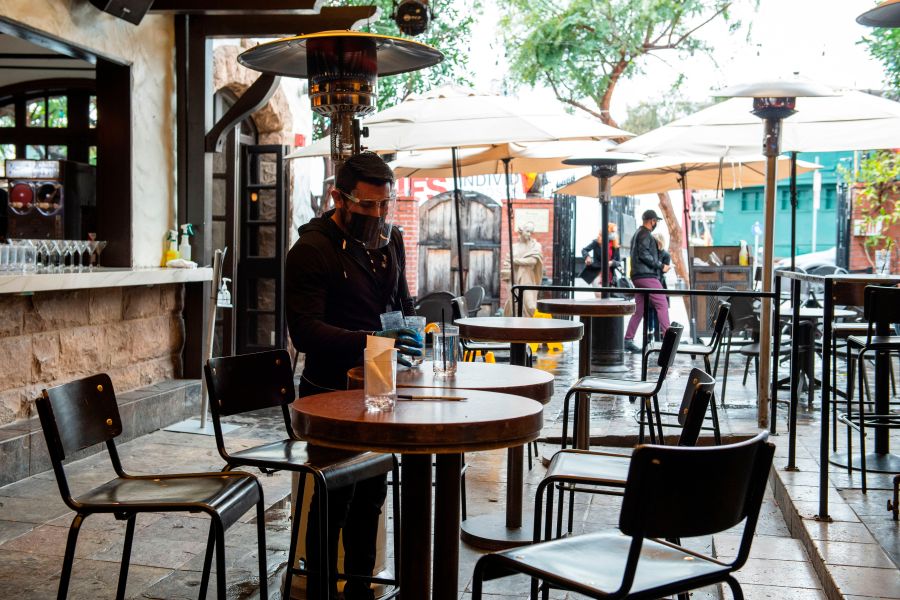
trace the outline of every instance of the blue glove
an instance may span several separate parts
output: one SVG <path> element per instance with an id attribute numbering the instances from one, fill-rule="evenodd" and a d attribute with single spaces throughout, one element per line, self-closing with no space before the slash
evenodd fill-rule
<path id="1" fill-rule="evenodd" d="M 414 357 L 422 356 L 423 343 L 418 337 L 415 330 L 407 328 L 399 328 L 380 331 L 374 333 L 375 336 L 395 339 L 395 346 L 398 351 L 398 363 L 408 367 L 412 365 L 408 361 L 399 355 L 416 356 Z"/>

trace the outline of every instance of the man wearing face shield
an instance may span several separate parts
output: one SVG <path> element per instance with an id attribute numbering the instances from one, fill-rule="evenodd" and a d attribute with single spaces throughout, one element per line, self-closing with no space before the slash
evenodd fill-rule
<path id="1" fill-rule="evenodd" d="M 631 251 L 631 278 L 635 288 L 645 288 L 660 289 L 664 288 L 658 274 L 668 272 L 670 265 L 663 264 L 658 245 L 652 234 L 660 218 L 651 208 L 642 214 L 642 225 L 632 238 Z M 634 337 L 643 317 L 644 307 L 644 296 L 636 293 L 635 298 L 636 308 L 628 324 L 625 335 L 625 350 L 635 353 L 641 353 L 641 348 L 634 343 Z M 660 333 L 664 334 L 670 324 L 667 301 L 664 295 L 650 294 L 649 299 L 656 311 L 660 327 Z"/>
<path id="2" fill-rule="evenodd" d="M 405 276 L 405 254 L 401 234 L 391 226 L 397 197 L 393 193 L 394 176 L 388 165 L 376 153 L 364 152 L 351 157 L 339 168 L 331 195 L 335 208 L 300 228 L 300 237 L 288 253 L 285 270 L 285 301 L 287 322 L 293 345 L 306 356 L 298 392 L 299 397 L 346 388 L 346 372 L 361 364 L 368 334 L 395 338 L 399 357 L 421 355 L 422 344 L 414 338 L 416 332 L 406 329 L 380 331 L 380 313 L 396 310 L 414 314 Z M 344 524 L 345 573 L 371 575 L 374 566 L 378 521 L 386 494 L 386 477 L 379 476 L 329 493 L 328 519 L 329 547 L 336 549 L 339 528 Z M 318 564 L 318 539 L 320 523 L 315 496 L 311 504 L 306 548 L 309 563 Z M 373 596 L 367 585 L 352 580 L 344 587 L 345 600 L 369 599 Z M 316 577 L 308 577 L 308 598 L 319 598 L 323 587 Z"/>

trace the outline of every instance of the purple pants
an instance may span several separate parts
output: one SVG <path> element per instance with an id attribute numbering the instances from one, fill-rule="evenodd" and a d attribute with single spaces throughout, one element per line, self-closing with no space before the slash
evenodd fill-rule
<path id="1" fill-rule="evenodd" d="M 668 304 L 665 295 L 655 294 L 650 294 L 649 297 L 651 303 L 655 309 L 659 320 L 660 328 L 660 333 L 664 334 L 669 327 L 670 323 L 668 312 Z M 644 312 L 644 294 L 635 294 L 636 309 L 628 324 L 625 335 L 625 340 L 633 340 L 637 329 L 641 322 Z M 633 279 L 634 288 L 640 288 L 663 289 L 661 280 L 651 277 L 641 278 Z"/>

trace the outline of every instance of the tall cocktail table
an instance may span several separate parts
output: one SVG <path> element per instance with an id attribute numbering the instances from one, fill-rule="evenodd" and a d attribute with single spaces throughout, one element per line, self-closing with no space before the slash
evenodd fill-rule
<path id="1" fill-rule="evenodd" d="M 507 460 L 507 493 L 505 514 L 489 514 L 467 518 L 462 527 L 462 539 L 473 546 L 490 550 L 498 550 L 531 543 L 533 539 L 531 520 L 523 525 L 524 447 L 508 447 Z M 510 342 L 510 361 L 513 365 L 524 366 L 526 359 L 526 343 L 576 341 L 581 339 L 584 329 L 581 323 L 566 320 L 522 317 L 476 317 L 460 319 L 454 323 L 459 326 L 461 338 L 487 342 Z"/>
<path id="2" fill-rule="evenodd" d="M 543 423 L 542 404 L 524 397 L 476 390 L 460 390 L 452 394 L 466 400 L 398 401 L 392 411 L 376 413 L 365 410 L 362 389 L 303 397 L 294 402 L 292 415 L 294 430 L 310 443 L 349 450 L 402 453 L 401 518 L 401 566 L 400 581 L 402 597 L 417 600 L 456 600 L 459 594 L 458 587 L 460 518 L 460 473 L 463 452 L 521 446 L 537 438 Z M 432 594 L 431 534 L 432 528 L 432 455 L 436 455 L 434 512 L 434 589 Z M 405 388 L 406 391 L 449 395 L 446 388 Z"/>

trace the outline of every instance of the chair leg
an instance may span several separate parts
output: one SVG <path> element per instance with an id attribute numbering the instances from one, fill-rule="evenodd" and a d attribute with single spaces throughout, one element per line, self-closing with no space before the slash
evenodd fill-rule
<path id="1" fill-rule="evenodd" d="M 400 540 L 402 539 L 401 534 L 401 530 L 400 473 L 399 462 L 395 454 L 393 457 L 392 478 L 392 506 L 393 522 L 394 577 L 399 587 L 400 575 L 401 553 Z M 462 458 L 463 470 L 461 477 L 461 490 L 462 502 L 461 507 L 463 521 L 466 514 L 465 471 L 465 457 L 464 454 Z"/>
<path id="2" fill-rule="evenodd" d="M 215 524 L 211 519 L 203 569 L 201 575 L 201 579 L 198 597 L 202 600 L 206 600 L 213 553 L 215 546 Z M 290 571 L 289 569 L 286 576 L 290 577 Z"/>
<path id="3" fill-rule="evenodd" d="M 217 595 L 218 600 L 226 600 L 226 570 L 225 555 L 224 532 L 224 525 L 217 516 L 213 516 L 212 520 L 215 524 L 214 528 L 216 539 L 216 573 Z"/>
<path id="4" fill-rule="evenodd" d="M 751 360 L 751 356 L 748 355 L 746 358 L 743 376 L 742 385 L 746 387 L 746 383 L 748 376 L 749 372 L 749 368 Z"/>
<path id="5" fill-rule="evenodd" d="M 665 445 L 665 438 L 662 425 L 659 404 L 658 396 L 654 395 L 652 399 L 653 404 L 653 408 L 655 412 L 654 419 L 655 417 L 659 440 L 659 444 Z"/>
<path id="6" fill-rule="evenodd" d="M 292 578 L 295 570 L 296 552 L 299 533 L 299 528 L 301 508 L 303 504 L 307 474 L 302 472 L 298 474 L 298 489 L 291 522 L 288 561 L 288 565 L 286 570 L 282 594 L 282 598 L 291 598 L 291 592 Z"/>
<path id="7" fill-rule="evenodd" d="M 645 402 L 642 397 L 639 408 L 639 432 L 638 443 L 643 445 L 645 437 L 644 431 L 645 423 Z"/>
<path id="8" fill-rule="evenodd" d="M 530 442 L 526 444 L 527 448 L 527 455 L 528 469 L 529 471 L 533 469 L 532 445 L 532 443 L 531 442 Z"/>
<path id="9" fill-rule="evenodd" d="M 867 486 L 865 432 L 864 421 L 865 423 L 864 410 L 865 412 L 864 402 L 863 375 L 865 370 L 864 353 L 861 349 L 857 358 L 858 362 L 857 367 L 858 374 L 859 400 L 858 412 L 859 416 L 860 456 L 860 463 L 862 483 L 862 493 L 867 495 Z"/>
<path id="10" fill-rule="evenodd" d="M 713 424 L 714 440 L 716 445 L 721 445 L 722 443 L 721 433 L 717 409 L 715 401 L 715 397 L 712 397 L 710 404 L 711 412 L 711 416 Z"/>
<path id="11" fill-rule="evenodd" d="M 723 375 L 721 397 L 722 408 L 724 406 L 726 395 L 726 388 L 727 384 L 732 344 L 732 333 L 729 329 L 729 335 L 726 349 L 725 360 L 723 368 Z"/>
<path id="12" fill-rule="evenodd" d="M 85 515 L 78 513 L 74 518 L 70 526 L 59 585 L 58 592 L 58 600 L 65 600 L 67 596 L 68 588 L 74 559 L 74 555 L 77 542 L 77 538 Z"/>
<path id="13" fill-rule="evenodd" d="M 136 518 L 134 513 L 127 518 L 126 530 L 121 562 L 116 597 L 117 600 L 124 600 L 127 583 L 127 579 L 130 562 L 131 551 Z"/>
<path id="14" fill-rule="evenodd" d="M 260 583 L 259 595 L 261 600 L 268 600 L 268 577 L 266 547 L 265 530 L 265 503 L 263 497 L 262 485 L 258 482 L 260 497 L 257 506 L 258 563 Z"/>
<path id="15" fill-rule="evenodd" d="M 461 475 L 460 484 L 461 520 L 466 520 L 467 516 L 467 509 L 466 486 L 465 469 Z M 395 528 L 399 521 L 399 512 L 395 517 Z M 465 468 L 465 457 L 463 454 L 462 460 L 464 470 Z"/>
<path id="16" fill-rule="evenodd" d="M 757 393 L 759 393 L 759 383 L 758 379 L 759 371 L 759 355 L 754 356 L 754 367 L 755 371 L 754 372 L 756 376 L 755 378 L 756 384 Z M 774 377 L 777 381 L 777 373 L 775 373 Z"/>
<path id="17" fill-rule="evenodd" d="M 734 600 L 743 600 L 744 598 L 743 592 L 741 587 L 739 583 L 733 576 L 729 575 L 725 580 L 729 587 L 732 593 Z"/>
<path id="18" fill-rule="evenodd" d="M 573 390 L 570 389 L 566 394 L 564 398 L 563 411 L 562 437 L 561 442 L 561 449 L 565 449 L 567 446 L 568 424 L 568 411 L 571 398 L 573 394 Z M 576 393 L 575 406 L 575 411 L 577 415 L 579 397 Z M 574 445 L 574 439 L 573 441 L 573 447 Z"/>

